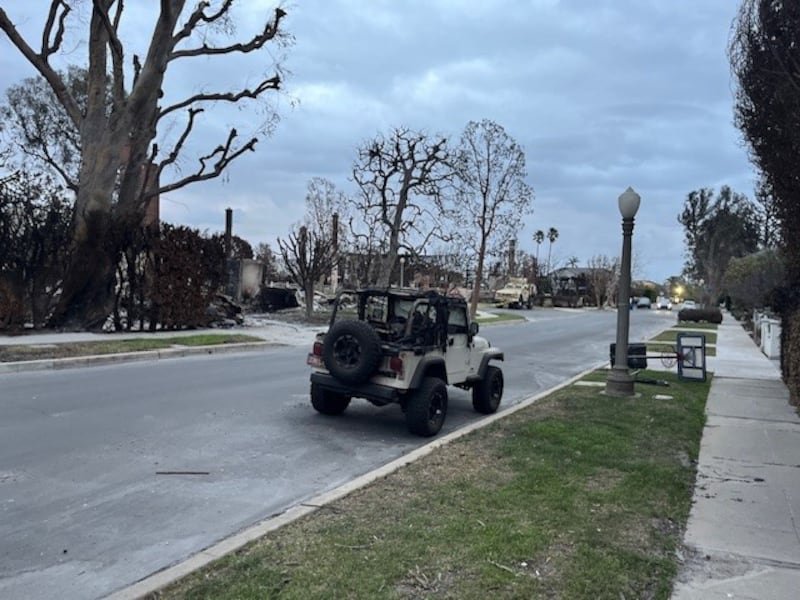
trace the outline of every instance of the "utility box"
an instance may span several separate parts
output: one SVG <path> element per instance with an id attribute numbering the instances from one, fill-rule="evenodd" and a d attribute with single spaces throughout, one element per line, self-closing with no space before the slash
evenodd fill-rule
<path id="1" fill-rule="evenodd" d="M 762 318 L 761 323 L 761 335 L 760 346 L 763 353 L 770 359 L 779 358 L 781 351 L 780 345 L 781 331 L 781 321 L 777 319 L 767 318 Z"/>
<path id="2" fill-rule="evenodd" d="M 628 368 L 635 369 L 647 369 L 647 348 L 645 343 L 632 343 L 628 345 L 628 358 L 627 360 Z M 616 352 L 616 343 L 610 343 L 610 363 L 613 369 L 615 364 Z"/>

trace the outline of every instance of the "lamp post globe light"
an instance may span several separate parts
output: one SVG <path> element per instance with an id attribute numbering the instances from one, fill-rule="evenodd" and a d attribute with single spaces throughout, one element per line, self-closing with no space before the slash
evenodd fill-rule
<path id="1" fill-rule="evenodd" d="M 634 226 L 634 219 L 640 204 L 640 196 L 629 186 L 619 197 L 619 208 L 622 218 L 623 241 L 621 263 L 621 268 L 617 307 L 617 325 L 615 355 L 614 365 L 608 373 L 605 391 L 607 395 L 621 397 L 634 395 L 634 379 L 628 369 L 628 344 L 630 312 L 629 308 L 631 277 L 631 245 Z"/>
<path id="2" fill-rule="evenodd" d="M 405 256 L 401 256 L 399 257 L 400 269 L 400 288 L 404 287 L 404 274 Z"/>

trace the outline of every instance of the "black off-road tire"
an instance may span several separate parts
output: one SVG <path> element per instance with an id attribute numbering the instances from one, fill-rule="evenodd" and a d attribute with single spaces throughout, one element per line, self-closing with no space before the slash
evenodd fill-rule
<path id="1" fill-rule="evenodd" d="M 324 338 L 323 361 L 330 374 L 345 383 L 356 384 L 361 383 L 369 379 L 378 367 L 382 357 L 381 348 L 381 341 L 376 331 L 366 322 L 355 320 L 345 320 L 334 323 Z"/>
<path id="2" fill-rule="evenodd" d="M 409 396 L 406 407 L 406 417 L 408 430 L 414 434 L 426 437 L 430 437 L 436 435 L 442 427 L 446 417 L 448 402 L 448 396 L 447 387 L 443 380 L 436 377 L 426 377 L 419 388 L 413 391 Z"/>
<path id="3" fill-rule="evenodd" d="M 502 397 L 504 385 L 503 373 L 500 368 L 493 366 L 488 366 L 484 378 L 472 388 L 473 406 L 476 411 L 483 414 L 492 414 L 496 412 L 500 404 Z"/>
<path id="4" fill-rule="evenodd" d="M 336 416 L 342 414 L 349 405 L 351 398 L 343 394 L 325 389 L 317 385 L 312 383 L 310 393 L 312 406 L 319 412 L 326 415 Z"/>

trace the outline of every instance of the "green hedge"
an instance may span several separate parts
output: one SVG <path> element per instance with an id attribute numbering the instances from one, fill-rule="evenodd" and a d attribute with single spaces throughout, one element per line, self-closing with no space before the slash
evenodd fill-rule
<path id="1" fill-rule="evenodd" d="M 716 307 L 712 308 L 692 309 L 682 309 L 679 311 L 677 316 L 678 322 L 684 321 L 697 322 L 706 322 L 718 324 L 722 322 L 722 313 L 720 309 Z"/>

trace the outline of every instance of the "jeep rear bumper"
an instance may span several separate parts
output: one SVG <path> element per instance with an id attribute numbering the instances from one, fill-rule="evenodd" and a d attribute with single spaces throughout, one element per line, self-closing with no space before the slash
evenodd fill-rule
<path id="1" fill-rule="evenodd" d="M 318 372 L 312 372 L 310 376 L 311 383 L 332 391 L 352 397 L 360 397 L 366 399 L 377 406 L 381 406 L 392 403 L 399 402 L 401 398 L 401 394 L 399 390 L 394 388 L 367 382 L 360 384 L 344 384 L 328 373 Z"/>

